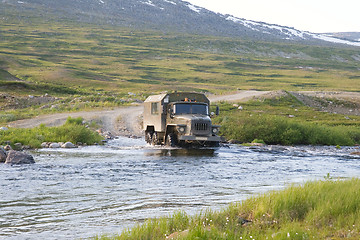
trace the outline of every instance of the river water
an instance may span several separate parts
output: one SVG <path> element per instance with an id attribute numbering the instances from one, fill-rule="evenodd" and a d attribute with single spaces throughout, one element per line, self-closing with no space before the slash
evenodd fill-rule
<path id="1" fill-rule="evenodd" d="M 120 138 L 110 142 L 105 146 L 92 146 L 75 149 L 43 149 L 32 152 L 37 164 L 14 166 L 0 164 L 0 238 L 13 239 L 74 239 L 91 237 L 103 233 L 115 234 L 145 219 L 161 216 L 167 216 L 178 210 L 183 210 L 189 214 L 194 214 L 209 208 L 216 210 L 226 207 L 229 203 L 243 200 L 255 194 L 281 189 L 292 183 L 303 183 L 308 180 L 323 179 L 328 173 L 335 178 L 360 177 L 360 156 L 350 154 L 351 152 L 360 151 L 358 147 L 347 147 L 340 149 L 333 147 L 281 147 L 277 146 L 249 147 L 229 145 L 214 149 L 174 149 L 146 145 L 143 139 Z"/>

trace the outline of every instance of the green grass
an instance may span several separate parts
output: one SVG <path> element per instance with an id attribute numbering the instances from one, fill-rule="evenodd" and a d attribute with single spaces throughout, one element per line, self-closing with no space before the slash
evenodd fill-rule
<path id="1" fill-rule="evenodd" d="M 0 100 L 0 110 L 10 110 L 0 113 L 0 123 L 55 111 L 75 111 L 81 109 L 111 107 L 121 105 L 115 101 L 132 101 L 127 92 L 137 93 L 136 99 L 144 100 L 147 96 L 164 91 L 189 91 L 221 93 L 243 89 L 274 90 L 278 89 L 289 90 L 313 90 L 360 91 L 358 68 L 360 63 L 354 59 L 360 55 L 360 49 L 353 47 L 323 47 L 296 43 L 264 42 L 255 42 L 244 39 L 167 33 L 152 31 L 144 31 L 104 25 L 100 26 L 68 21 L 47 23 L 36 17 L 28 17 L 27 21 L 17 19 L 10 15 L 0 19 L 0 91 L 18 98 L 30 95 L 38 96 L 47 93 L 66 102 L 71 98 L 84 97 L 113 96 L 117 99 L 103 103 L 101 97 L 89 104 L 80 103 L 73 107 L 70 103 L 57 109 L 22 106 L 13 111 L 14 106 L 7 106 L 5 101 Z M 344 61 L 336 61 L 339 57 Z"/>
<path id="2" fill-rule="evenodd" d="M 308 182 L 301 186 L 292 185 L 281 191 L 274 191 L 250 198 L 242 202 L 234 203 L 222 211 L 206 210 L 194 216 L 189 216 L 183 212 L 179 212 L 167 218 L 151 219 L 144 223 L 115 236 L 104 236 L 94 237 L 94 239 L 166 239 L 169 235 L 176 239 L 295 239 L 360 239 L 360 231 L 360 183 L 360 179 L 340 180 L 333 181 L 328 178 L 322 181 Z M 245 224 L 245 219 L 252 222 Z"/>
<path id="3" fill-rule="evenodd" d="M 17 108 L 13 109 L 7 109 L 0 112 L 0 124 L 5 124 L 12 121 L 23 119 L 32 118 L 44 114 L 49 114 L 61 112 L 65 112 L 88 111 L 96 109 L 111 108 L 130 105 L 128 104 L 132 102 L 128 95 L 112 95 L 105 93 L 93 95 L 73 95 L 69 97 L 63 97 L 48 103 L 38 104 L 31 104 L 31 101 L 27 97 L 23 98 L 19 98 L 11 105 Z M 145 96 L 137 96 L 135 99 L 144 100 Z"/>
<path id="4" fill-rule="evenodd" d="M 5 131 L 0 131 L 0 144 L 5 145 L 8 141 L 12 145 L 16 143 L 22 143 L 22 145 L 26 145 L 32 148 L 39 148 L 43 142 L 71 142 L 75 144 L 79 142 L 88 144 L 89 145 L 97 143 L 100 143 L 103 138 L 96 132 L 90 129 L 86 128 L 83 124 L 83 118 L 71 118 L 69 117 L 64 125 L 57 127 L 47 127 L 44 125 L 30 129 L 22 128 L 11 128 Z"/>
<path id="5" fill-rule="evenodd" d="M 100 89 L 114 93 L 134 92 L 140 94 L 172 90 L 175 85 L 178 91 L 184 90 L 222 92 L 238 88 L 268 90 L 282 89 L 287 90 L 334 90 L 359 91 L 358 71 L 360 63 L 353 58 L 360 55 L 360 49 L 349 47 L 329 47 L 309 46 L 291 43 L 255 42 L 242 39 L 189 35 L 165 34 L 153 31 L 139 31 L 119 27 L 78 24 L 70 22 L 45 23 L 35 19 L 30 23 L 22 21 L 0 19 L 1 40 L 0 45 L 0 86 L 11 86 L 17 78 L 26 82 L 18 86 L 17 94 L 41 93 L 47 92 L 59 96 L 74 94 L 94 94 Z M 345 61 L 336 61 L 334 56 L 341 57 Z M 3 87 L 5 91 L 14 92 L 14 89 Z M 48 85 L 50 89 L 44 87 Z"/>
<path id="6" fill-rule="evenodd" d="M 244 103 L 240 103 L 244 110 L 240 110 L 227 103 L 220 104 L 221 112 L 220 116 L 214 119 L 215 123 L 222 125 L 221 134 L 229 140 L 232 139 L 245 143 L 253 142 L 256 139 L 261 140 L 268 144 L 295 145 L 352 145 L 360 143 L 360 116 L 347 116 L 339 114 L 334 114 L 316 111 L 299 103 L 296 99 L 289 95 L 274 99 L 254 100 Z"/>

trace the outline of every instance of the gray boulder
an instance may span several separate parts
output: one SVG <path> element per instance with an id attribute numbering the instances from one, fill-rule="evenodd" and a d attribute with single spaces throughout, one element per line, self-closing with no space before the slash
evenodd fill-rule
<path id="1" fill-rule="evenodd" d="M 6 159 L 7 155 L 5 150 L 1 147 L 0 148 L 0 163 L 2 163 L 6 161 Z"/>
<path id="2" fill-rule="evenodd" d="M 11 146 L 9 145 L 7 145 L 4 147 L 5 151 L 8 151 L 13 150 Z"/>
<path id="3" fill-rule="evenodd" d="M 20 152 L 12 150 L 8 152 L 7 157 L 5 163 L 6 164 L 31 164 L 35 163 L 34 158 L 30 155 L 24 152 Z"/>
<path id="4" fill-rule="evenodd" d="M 69 142 L 64 143 L 61 147 L 64 148 L 76 148 L 76 147 L 73 143 Z"/>
<path id="5" fill-rule="evenodd" d="M 61 147 L 59 143 L 51 143 L 49 146 L 49 148 L 60 148 Z"/>

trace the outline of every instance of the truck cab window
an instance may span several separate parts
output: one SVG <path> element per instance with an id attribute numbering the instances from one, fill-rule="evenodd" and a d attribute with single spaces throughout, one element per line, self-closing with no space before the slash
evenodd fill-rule
<path id="1" fill-rule="evenodd" d="M 151 114 L 153 114 L 154 115 L 159 113 L 158 107 L 158 103 L 156 102 L 157 103 L 152 103 L 151 106 Z"/>
<path id="2" fill-rule="evenodd" d="M 185 114 L 195 114 L 208 115 L 208 108 L 206 105 L 200 104 L 185 104 L 179 103 L 181 104 L 175 104 L 175 113 L 176 115 Z"/>

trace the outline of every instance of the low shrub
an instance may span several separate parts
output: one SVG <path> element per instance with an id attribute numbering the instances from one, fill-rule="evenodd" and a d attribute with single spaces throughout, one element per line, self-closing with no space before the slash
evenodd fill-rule
<path id="1" fill-rule="evenodd" d="M 81 142 L 89 145 L 101 142 L 103 138 L 96 132 L 84 126 L 82 118 L 68 118 L 65 124 L 61 126 L 57 127 L 46 127 L 43 123 L 38 127 L 30 129 L 22 128 L 10 128 L 5 131 L 0 131 L 0 144 L 5 144 L 6 142 L 17 143 L 22 143 L 23 145 L 27 145 L 33 148 L 39 148 L 42 142 L 65 142 L 69 141 L 73 143 Z"/>
<path id="2" fill-rule="evenodd" d="M 283 117 L 279 116 L 242 114 L 237 113 L 233 113 L 221 118 L 219 122 L 222 125 L 221 132 L 227 139 L 234 139 L 241 142 L 251 142 L 257 139 L 261 139 L 268 144 L 295 145 L 353 145 L 360 142 L 360 128 L 344 126 L 329 126 L 315 123 L 301 122 Z"/>

